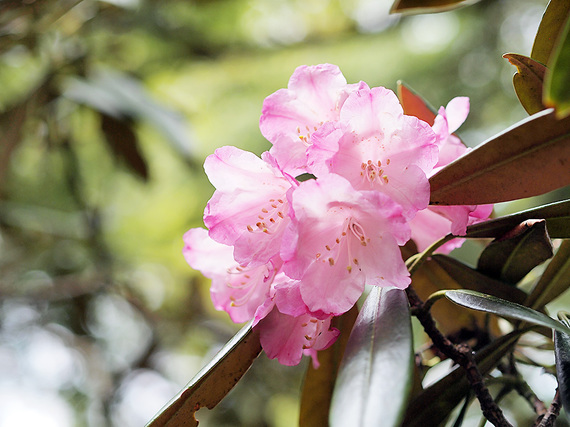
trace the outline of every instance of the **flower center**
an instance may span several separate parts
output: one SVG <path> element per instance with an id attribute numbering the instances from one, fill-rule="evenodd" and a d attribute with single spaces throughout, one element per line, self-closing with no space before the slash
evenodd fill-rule
<path id="1" fill-rule="evenodd" d="M 345 262 L 347 265 L 346 269 L 350 274 L 354 268 L 361 269 L 358 259 L 352 255 L 351 245 L 348 239 L 350 234 L 355 237 L 362 246 L 367 246 L 370 240 L 362 226 L 353 218 L 350 217 L 345 219 L 341 234 L 336 238 L 332 244 L 327 244 L 324 248 L 325 250 L 316 254 L 316 259 L 321 259 L 332 267 L 339 262 Z"/>
<path id="2" fill-rule="evenodd" d="M 277 199 L 269 199 L 268 204 L 262 208 L 256 218 L 258 221 L 253 225 L 247 225 L 247 230 L 250 232 L 262 232 L 267 234 L 271 234 L 275 233 L 281 224 L 281 220 L 285 218 L 285 214 L 282 212 L 287 210 L 286 202 L 282 198 Z"/>
<path id="3" fill-rule="evenodd" d="M 236 307 L 242 306 L 247 303 L 259 285 L 264 284 L 271 283 L 275 275 L 275 270 L 270 262 L 265 265 L 253 268 L 247 268 L 243 266 L 238 266 L 227 269 L 226 282 L 226 286 L 234 290 L 230 296 L 231 306 Z"/>
<path id="4" fill-rule="evenodd" d="M 375 164 L 372 160 L 368 160 L 365 164 L 364 161 L 361 165 L 361 171 L 360 173 L 361 177 L 371 183 L 378 182 L 382 184 L 388 184 L 389 179 L 384 170 L 382 166 L 382 163 L 379 159 Z M 390 159 L 386 159 L 386 166 L 390 164 Z"/>

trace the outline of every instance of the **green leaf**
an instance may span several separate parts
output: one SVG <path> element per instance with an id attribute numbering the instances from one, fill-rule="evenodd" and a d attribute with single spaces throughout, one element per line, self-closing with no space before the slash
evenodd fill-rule
<path id="1" fill-rule="evenodd" d="M 546 68 L 544 65 L 528 57 L 521 55 L 509 53 L 502 56 L 517 68 L 517 72 L 513 75 L 513 86 L 521 104 L 528 114 L 534 114 L 547 108 L 543 105 L 543 84 Z"/>
<path id="2" fill-rule="evenodd" d="M 550 0 L 542 19 L 537 32 L 532 49 L 531 57 L 545 65 L 547 65 L 559 35 L 570 12 L 570 2 L 567 0 Z"/>
<path id="3" fill-rule="evenodd" d="M 466 236 L 472 238 L 497 238 L 502 236 L 519 224 L 528 219 L 545 219 L 546 221 L 548 232 L 551 238 L 570 238 L 570 199 L 558 202 L 549 204 L 534 208 L 510 215 L 475 224 L 468 227 Z"/>
<path id="4" fill-rule="evenodd" d="M 455 259 L 444 255 L 437 254 L 432 256 L 432 260 L 444 269 L 462 288 L 490 294 L 509 301 L 522 304 L 527 299 L 527 294 L 520 289 L 509 285 L 501 281 L 489 277 L 477 271 Z"/>
<path id="5" fill-rule="evenodd" d="M 561 401 L 566 413 L 568 419 L 570 420 L 570 335 L 555 330 L 554 338 L 556 369 L 557 376 Z M 564 315 L 561 320 L 570 328 L 570 322 L 568 322 L 568 318 Z"/>
<path id="6" fill-rule="evenodd" d="M 392 426 L 399 426 L 407 401 L 412 381 L 413 352 L 411 323 L 408 302 L 404 290 L 374 287 L 365 301 L 351 334 L 339 372 L 333 396 L 330 416 L 331 426 L 369 426 L 373 425 Z"/>
<path id="7" fill-rule="evenodd" d="M 541 310 L 547 304 L 556 298 L 564 292 L 570 287 L 570 240 L 564 240 L 561 244 L 555 255 L 548 265 L 541 277 L 529 295 L 525 305 L 534 309 Z"/>
<path id="8" fill-rule="evenodd" d="M 484 249 L 479 258 L 477 269 L 486 275 L 515 285 L 535 267 L 553 256 L 553 247 L 546 229 L 546 220 L 527 220 L 500 238 L 492 242 Z"/>
<path id="9" fill-rule="evenodd" d="M 440 425 L 446 420 L 451 412 L 471 390 L 463 369 L 457 367 L 440 380 L 426 388 L 410 402 L 402 425 L 408 427 L 422 427 L 428 425 Z M 513 347 L 520 335 L 527 331 L 521 329 L 502 336 L 476 353 L 474 357 L 479 370 L 483 376 L 490 372 Z"/>
<path id="10" fill-rule="evenodd" d="M 474 0 L 396 0 L 393 4 L 390 13 L 408 13 L 412 14 L 429 13 L 439 12 L 454 9 L 468 4 L 472 4 Z"/>
<path id="11" fill-rule="evenodd" d="M 476 310 L 495 314 L 504 317 L 515 319 L 564 332 L 570 334 L 570 328 L 555 320 L 541 313 L 530 308 L 501 299 L 490 295 L 468 290 L 453 290 L 445 292 L 445 296 L 456 304 Z"/>
<path id="12" fill-rule="evenodd" d="M 312 365 L 309 365 L 304 381 L 301 399 L 299 426 L 303 427 L 324 426 L 329 425 L 329 413 L 331 400 L 338 371 L 348 340 L 349 336 L 358 314 L 358 310 L 356 306 L 341 316 L 333 318 L 331 325 L 340 330 L 340 335 L 335 343 L 329 348 L 318 353 L 318 358 L 320 365 L 318 369 L 314 369 Z"/>
<path id="13" fill-rule="evenodd" d="M 489 140 L 445 167 L 430 178 L 431 192 L 431 204 L 450 205 L 470 205 L 494 203 L 539 195 L 566 185 L 570 184 L 570 117 L 558 121 L 553 111 L 549 109 L 533 115 Z"/>
<path id="14" fill-rule="evenodd" d="M 217 405 L 237 383 L 249 368 L 261 351 L 258 331 L 252 328 L 252 322 L 249 322 L 219 351 L 209 364 L 202 369 L 177 396 L 172 399 L 147 425 L 148 427 L 171 426 L 197 426 L 198 422 L 195 418 L 195 413 L 201 406 L 211 409 Z"/>
<path id="15" fill-rule="evenodd" d="M 403 82 L 398 80 L 397 85 L 397 91 L 398 97 L 404 111 L 404 114 L 414 116 L 433 126 L 435 118 L 437 115 L 436 110 L 424 99 L 412 89 Z"/>
<path id="16" fill-rule="evenodd" d="M 570 19 L 567 19 L 564 29 L 558 42 L 554 56 L 550 60 L 548 64 L 549 70 L 546 74 L 544 96 L 544 104 L 548 106 L 556 109 L 557 117 L 562 118 L 570 115 Z"/>

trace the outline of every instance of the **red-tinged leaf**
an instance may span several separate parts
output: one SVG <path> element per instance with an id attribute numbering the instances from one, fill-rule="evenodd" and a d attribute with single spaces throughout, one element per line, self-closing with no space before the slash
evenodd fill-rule
<path id="1" fill-rule="evenodd" d="M 469 383 L 462 368 L 457 367 L 440 380 L 426 388 L 410 402 L 402 426 L 411 427 L 437 426 L 442 424 L 448 417 L 453 410 L 471 390 Z M 507 335 L 501 337 L 479 351 L 474 356 L 479 370 L 483 376 L 492 370 L 500 361 L 506 355 L 511 351 L 520 335 L 528 330 L 516 330 Z"/>
<path id="2" fill-rule="evenodd" d="M 407 298 L 403 290 L 374 287 L 365 302 L 353 328 L 339 372 L 333 396 L 330 415 L 330 426 L 336 426 L 400 426 L 412 383 L 413 354 L 411 322 Z"/>
<path id="3" fill-rule="evenodd" d="M 518 304 L 489 295 L 469 290 L 451 290 L 445 292 L 445 296 L 450 300 L 457 304 L 470 309 L 481 311 L 498 315 L 502 317 L 518 320 L 535 325 L 553 329 L 570 334 L 570 328 L 544 314 L 525 306 Z"/>
<path id="4" fill-rule="evenodd" d="M 530 219 L 545 219 L 548 231 L 551 238 L 570 238 L 570 200 L 566 200 L 541 206 L 503 217 L 498 218 L 472 225 L 467 228 L 466 236 L 472 238 L 497 238 L 502 236 L 519 224 Z"/>
<path id="5" fill-rule="evenodd" d="M 453 9 L 470 4 L 474 3 L 478 0 L 396 0 L 392 6 L 390 12 L 393 13 L 416 13 L 414 14 L 440 12 Z"/>
<path id="6" fill-rule="evenodd" d="M 148 180 L 148 168 L 145 160 L 140 152 L 136 135 L 132 128 L 133 124 L 131 120 L 125 119 L 120 119 L 104 113 L 100 113 L 101 117 L 101 128 L 109 147 L 115 155 L 118 158 L 126 163 L 134 173 L 145 180 Z"/>
<path id="7" fill-rule="evenodd" d="M 492 138 L 445 167 L 430 178 L 432 204 L 447 205 L 471 205 L 495 203 L 539 195 L 570 184 L 570 118 L 558 120 L 553 111 L 549 109 L 538 113 L 520 122 L 498 135 Z"/>
<path id="8" fill-rule="evenodd" d="M 552 243 L 546 229 L 546 220 L 527 220 L 503 236 L 490 243 L 481 254 L 478 261 L 477 269 L 486 275 L 515 285 L 535 267 L 553 256 L 553 250 Z"/>
<path id="9" fill-rule="evenodd" d="M 527 294 L 520 289 L 507 284 L 501 281 L 496 280 L 481 273 L 453 258 L 443 255 L 437 254 L 432 256 L 432 260 L 447 272 L 457 283 L 462 288 L 490 294 L 509 301 L 522 304 L 527 299 Z"/>
<path id="10" fill-rule="evenodd" d="M 237 383 L 249 368 L 261 351 L 261 347 L 258 332 L 251 328 L 251 321 L 239 331 L 215 356 L 210 363 L 199 372 L 182 391 L 169 402 L 146 427 L 177 426 L 197 426 L 198 422 L 195 417 L 195 412 L 203 406 L 211 409 L 217 405 Z"/>
<path id="11" fill-rule="evenodd" d="M 531 57 L 545 65 L 549 64 L 549 59 L 566 20 L 570 13 L 570 2 L 567 0 L 550 0 L 543 16 L 536 35 L 532 49 Z"/>
<path id="12" fill-rule="evenodd" d="M 561 244 L 556 253 L 550 262 L 539 280 L 530 293 L 525 303 L 525 305 L 540 311 L 547 304 L 552 301 L 568 289 L 570 288 L 570 240 L 564 240 Z"/>
<path id="13" fill-rule="evenodd" d="M 437 115 L 436 110 L 425 100 L 411 88 L 405 85 L 402 81 L 398 81 L 397 86 L 397 94 L 404 111 L 404 114 L 414 116 L 433 126 L 435 118 Z"/>
<path id="14" fill-rule="evenodd" d="M 531 115 L 545 109 L 543 102 L 543 84 L 546 68 L 544 65 L 526 56 L 509 53 L 502 56 L 517 68 L 517 72 L 513 75 L 513 86 L 521 104 L 527 113 Z"/>
<path id="15" fill-rule="evenodd" d="M 556 109 L 557 117 L 562 118 L 570 115 L 570 19 L 567 19 L 564 29 L 558 41 L 555 52 L 548 64 L 549 70 L 546 74 L 544 96 L 544 104 L 548 106 Z"/>
<path id="16" fill-rule="evenodd" d="M 314 369 L 311 363 L 308 369 L 305 377 L 302 391 L 300 411 L 299 426 L 302 427 L 325 426 L 329 425 L 329 411 L 335 383 L 339 367 L 352 329 L 358 314 L 358 310 L 355 305 L 351 310 L 341 316 L 335 317 L 332 321 L 330 325 L 340 330 L 340 335 L 335 343 L 329 348 L 318 353 L 318 358 L 320 365 L 318 369 Z"/>

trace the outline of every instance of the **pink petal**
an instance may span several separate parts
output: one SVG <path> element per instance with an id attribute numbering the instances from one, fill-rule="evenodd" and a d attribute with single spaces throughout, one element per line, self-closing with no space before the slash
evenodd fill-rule
<path id="1" fill-rule="evenodd" d="M 446 111 L 448 127 L 448 130 L 450 134 L 456 131 L 464 122 L 469 114 L 470 106 L 469 97 L 456 97 L 451 100 L 447 105 L 445 109 Z"/>
<path id="2" fill-rule="evenodd" d="M 409 283 L 408 273 L 402 260 L 398 244 L 403 244 L 410 238 L 410 232 L 400 207 L 384 194 L 372 191 L 357 191 L 341 176 L 330 174 L 315 180 L 303 182 L 291 195 L 295 218 L 284 234 L 284 242 L 294 242 L 283 246 L 281 254 L 284 261 L 284 272 L 290 277 L 300 280 L 301 296 L 310 311 L 337 314 L 347 311 L 361 295 L 367 280 L 376 285 L 406 287 Z"/>
<path id="3" fill-rule="evenodd" d="M 330 327 L 331 316 L 325 320 L 319 320 L 308 314 L 296 317 L 290 316 L 280 313 L 276 308 L 269 315 L 259 322 L 256 327 L 260 332 L 260 340 L 263 348 L 268 357 L 272 359 L 277 358 L 281 364 L 289 366 L 297 365 L 301 361 L 303 354 L 308 350 L 312 350 L 309 355 L 316 356 L 316 351 L 325 349 L 334 343 L 339 334 L 338 330 Z"/>

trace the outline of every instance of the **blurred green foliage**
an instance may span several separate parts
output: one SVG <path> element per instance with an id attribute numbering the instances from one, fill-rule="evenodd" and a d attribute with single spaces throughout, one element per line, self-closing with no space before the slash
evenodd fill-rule
<path id="1" fill-rule="evenodd" d="M 471 115 L 461 131 L 464 141 L 473 146 L 526 115 L 511 87 L 512 67 L 500 56 L 507 51 L 528 54 L 545 5 L 543 0 L 483 1 L 474 6 L 442 14 L 402 17 L 388 14 L 390 2 L 379 0 L 163 0 L 40 0 L 24 2 L 2 1 L 0 9 L 0 271 L 0 425 L 32 425 L 41 419 L 42 425 L 135 426 L 143 424 L 180 389 L 239 327 L 211 307 L 207 281 L 187 266 L 181 254 L 183 232 L 202 224 L 203 207 L 213 191 L 201 167 L 204 158 L 220 145 L 233 145 L 259 153 L 270 147 L 257 128 L 263 97 L 284 86 L 297 65 L 330 62 L 339 66 L 349 82 L 364 81 L 394 89 L 399 78 L 407 82 L 438 107 L 458 95 L 471 97 Z M 283 367 L 262 356 L 245 378 L 214 411 L 197 413 L 204 425 L 286 426 L 296 424 L 302 369 Z M 498 208 L 501 214 L 524 206 Z M 542 196 L 541 204 L 558 196 Z"/>

